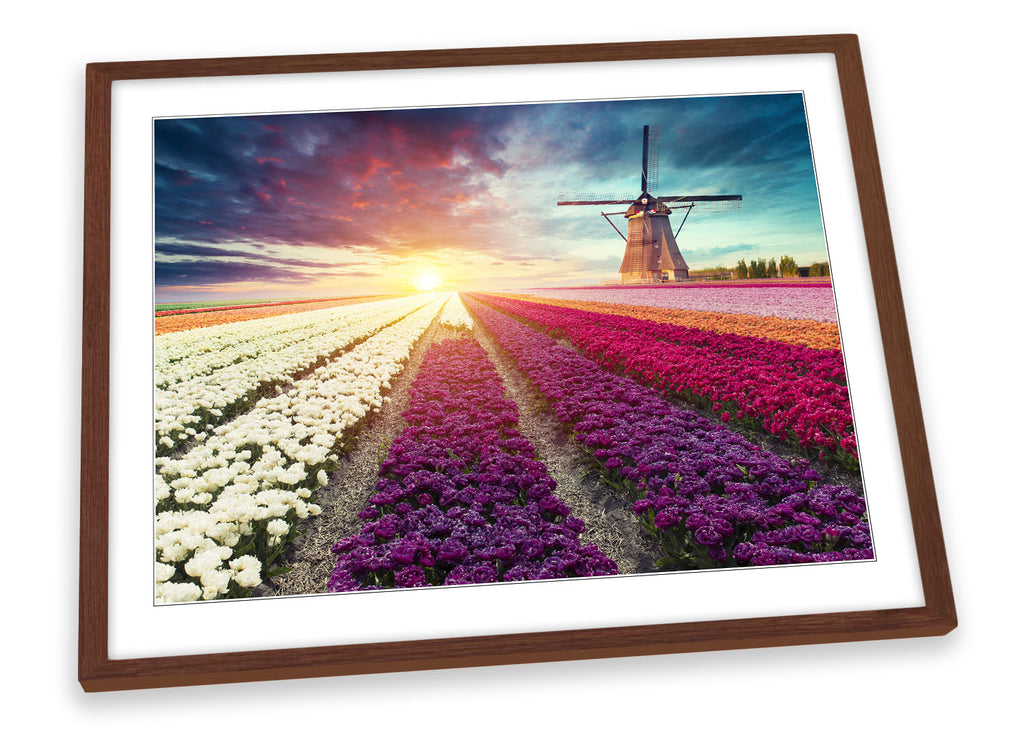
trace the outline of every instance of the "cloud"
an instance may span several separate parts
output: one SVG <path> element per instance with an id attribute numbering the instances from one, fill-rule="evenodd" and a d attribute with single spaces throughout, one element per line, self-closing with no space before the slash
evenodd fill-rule
<path id="1" fill-rule="evenodd" d="M 189 285 L 220 285 L 247 282 L 256 284 L 273 283 L 284 283 L 294 285 L 299 285 L 315 281 L 308 272 L 281 268 L 275 265 L 255 263 L 243 261 L 199 260 L 168 262 L 158 260 L 155 265 L 156 283 L 162 287 Z"/>
<path id="2" fill-rule="evenodd" d="M 282 258 L 252 251 L 183 243 L 157 243 L 156 248 L 157 262 L 169 262 L 166 257 L 186 256 L 201 259 L 240 259 L 253 260 L 265 264 L 278 264 L 309 269 L 332 268 L 334 264 L 315 260 Z"/>
<path id="3" fill-rule="evenodd" d="M 737 243 L 729 245 L 691 249 L 686 252 L 687 261 L 702 262 L 733 263 L 740 258 L 758 252 L 759 246 L 747 243 Z"/>
<path id="4" fill-rule="evenodd" d="M 617 272 L 623 244 L 595 207 L 556 207 L 560 192 L 605 191 L 632 196 L 639 193 L 642 125 L 661 125 L 661 192 L 667 194 L 738 193 L 745 197 L 741 214 L 695 215 L 687 221 L 685 242 L 711 258 L 729 243 L 777 243 L 783 232 L 800 243 L 821 239 L 821 224 L 800 94 L 647 100 L 156 120 L 155 125 L 155 224 L 158 260 L 157 281 L 214 280 L 305 282 L 336 267 L 339 254 L 361 254 L 364 263 L 380 264 L 442 251 L 455 263 L 485 252 L 492 264 L 533 264 L 537 270 L 563 271 L 584 253 L 588 265 L 607 258 Z"/>
<path id="5" fill-rule="evenodd" d="M 213 243 L 231 241 L 244 229 L 248 237 L 264 242 L 332 247 L 354 244 L 387 246 L 391 232 L 427 225 L 430 220 L 461 216 L 474 196 L 486 195 L 483 179 L 501 176 L 509 165 L 500 158 L 501 142 L 493 127 L 486 125 L 486 108 L 473 116 L 454 110 L 355 113 L 156 121 L 156 227 L 158 238 L 197 239 Z"/>

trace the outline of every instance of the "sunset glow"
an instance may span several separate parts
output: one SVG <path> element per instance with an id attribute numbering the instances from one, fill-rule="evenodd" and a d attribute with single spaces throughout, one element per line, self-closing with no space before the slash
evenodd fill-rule
<path id="1" fill-rule="evenodd" d="M 413 281 L 413 285 L 417 290 L 431 292 L 441 285 L 441 278 L 433 271 L 426 270 L 419 273 Z"/>
<path id="2" fill-rule="evenodd" d="M 154 124 L 155 274 L 157 302 L 250 298 L 297 299 L 372 295 L 404 290 L 486 290 L 618 282 L 624 245 L 596 208 L 556 206 L 560 193 L 605 192 L 636 196 L 643 124 L 661 125 L 660 194 L 743 194 L 742 211 L 689 217 L 677 240 L 690 269 L 736 264 L 737 260 L 789 255 L 802 265 L 827 258 L 801 94 L 778 94 L 445 108 L 157 119 Z"/>

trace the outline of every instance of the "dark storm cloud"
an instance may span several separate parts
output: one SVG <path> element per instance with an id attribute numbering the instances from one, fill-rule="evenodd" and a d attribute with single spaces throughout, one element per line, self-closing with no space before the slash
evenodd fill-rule
<path id="1" fill-rule="evenodd" d="M 237 283 L 302 285 L 311 284 L 326 273 L 351 277 L 369 277 L 377 274 L 362 269 L 334 266 L 327 269 L 311 270 L 300 261 L 293 264 L 296 268 L 281 265 L 288 260 L 276 259 L 269 263 L 247 261 L 210 259 L 206 260 L 194 259 L 190 260 L 167 261 L 159 260 L 155 261 L 155 278 L 158 285 L 168 287 L 237 284 Z"/>
<path id="2" fill-rule="evenodd" d="M 666 135 L 663 129 L 663 161 L 670 166 L 681 168 L 762 166 L 779 162 L 792 162 L 802 159 L 809 160 L 810 152 L 804 118 L 802 96 L 795 94 L 739 96 L 704 99 L 702 110 L 690 115 Z"/>
<path id="3" fill-rule="evenodd" d="M 817 192 L 814 184 L 812 159 L 801 94 L 780 94 L 707 98 L 703 110 L 691 115 L 678 127 L 662 137 L 662 191 L 668 193 L 666 187 L 693 187 L 701 192 L 740 194 L 744 199 L 744 207 L 753 207 L 767 215 L 770 208 L 775 218 L 794 211 L 817 210 Z"/>
<path id="4" fill-rule="evenodd" d="M 253 260 L 265 264 L 278 264 L 309 269 L 333 268 L 332 264 L 313 260 L 281 258 L 237 249 L 222 248 L 202 245 L 173 243 L 157 243 L 156 252 L 158 261 L 167 261 L 165 257 L 181 256 L 206 259 L 224 258 Z"/>
<path id="5" fill-rule="evenodd" d="M 661 182 L 687 188 L 686 180 L 705 170 L 757 168 L 768 167 L 776 173 L 795 167 L 802 169 L 811 162 L 801 94 L 781 94 L 693 98 L 593 102 L 537 107 L 549 108 L 536 113 L 532 143 L 544 153 L 535 157 L 553 163 L 584 165 L 587 177 L 575 183 L 573 189 L 592 190 L 595 182 L 618 181 L 623 194 L 634 196 L 640 192 L 643 125 L 648 124 L 661 128 Z"/>
<path id="6" fill-rule="evenodd" d="M 487 109 L 439 110 L 175 120 L 156 120 L 156 237 L 219 243 L 243 238 L 266 243 L 336 246 L 385 244 L 393 240 L 388 223 L 382 228 L 381 220 L 423 222 L 448 218 L 480 190 L 479 180 L 487 175 L 500 176 L 509 165 L 500 158 L 501 142 Z"/>
<path id="7" fill-rule="evenodd" d="M 163 286 L 193 286 L 216 285 L 245 282 L 261 284 L 270 283 L 299 285 L 313 281 L 313 276 L 306 272 L 292 270 L 275 265 L 238 261 L 203 260 L 173 262 L 157 261 L 155 265 L 156 284 Z"/>

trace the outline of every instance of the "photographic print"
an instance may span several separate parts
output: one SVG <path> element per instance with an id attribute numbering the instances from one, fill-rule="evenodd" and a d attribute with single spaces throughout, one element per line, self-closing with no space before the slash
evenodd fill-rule
<path id="1" fill-rule="evenodd" d="M 874 557 L 805 106 L 800 91 L 691 97 L 155 119 L 154 128 L 155 602 L 168 603 L 770 566 L 852 563 Z"/>
<path id="2" fill-rule="evenodd" d="M 103 63 L 86 66 L 79 681 L 93 691 L 629 656 L 946 634 L 956 620 L 857 38 L 837 35 Z"/>

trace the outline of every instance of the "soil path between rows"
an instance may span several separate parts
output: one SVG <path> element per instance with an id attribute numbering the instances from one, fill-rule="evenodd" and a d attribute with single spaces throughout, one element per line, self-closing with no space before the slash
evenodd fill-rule
<path id="1" fill-rule="evenodd" d="M 402 415 L 409 406 L 409 391 L 429 347 L 435 342 L 455 335 L 452 330 L 440 326 L 436 319 L 416 343 L 405 366 L 393 381 L 381 410 L 364 425 L 347 452 L 340 454 L 338 467 L 330 476 L 328 484 L 317 491 L 317 503 L 322 507 L 322 513 L 303 522 L 301 532 L 279 564 L 292 569 L 259 586 L 253 596 L 285 596 L 327 593 L 327 584 L 335 561 L 330 547 L 339 540 L 358 533 L 365 523 L 356 515 L 367 506 L 369 497 L 374 493 L 380 464 L 385 458 L 390 445 L 406 426 Z"/>
<path id="2" fill-rule="evenodd" d="M 512 360 L 501 351 L 493 337 L 477 323 L 472 334 L 484 348 L 505 384 L 506 393 L 519 407 L 519 430 L 533 445 L 549 474 L 558 483 L 554 493 L 569 506 L 573 515 L 583 520 L 585 528 L 579 539 L 583 543 L 593 543 L 608 557 L 616 562 L 620 575 L 655 571 L 654 562 L 660 557 L 657 545 L 645 534 L 632 510 L 632 502 L 591 473 L 594 461 L 569 436 L 550 409 L 545 399 L 515 366 Z"/>

